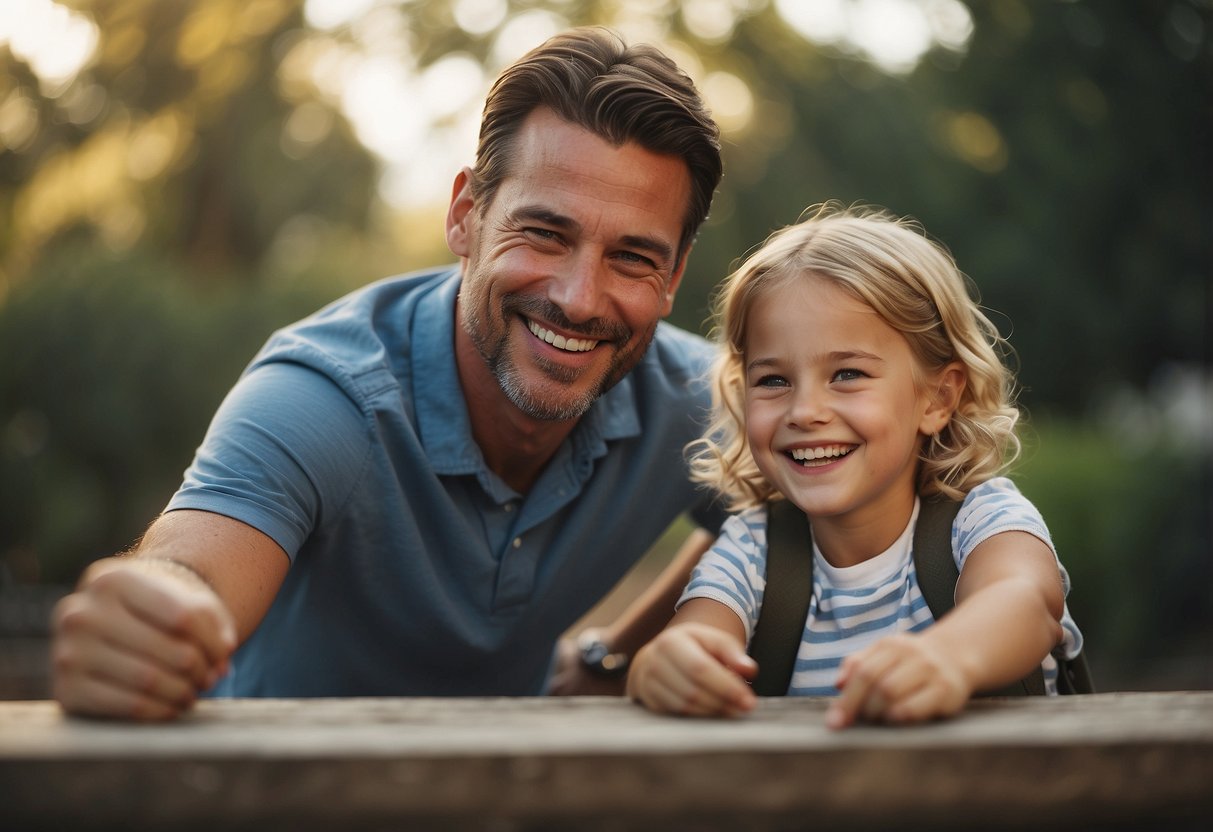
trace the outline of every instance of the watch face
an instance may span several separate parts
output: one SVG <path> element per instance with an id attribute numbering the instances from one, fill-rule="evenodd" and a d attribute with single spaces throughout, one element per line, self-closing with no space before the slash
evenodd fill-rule
<path id="1" fill-rule="evenodd" d="M 595 640 L 583 645 L 581 653 L 582 661 L 586 668 L 597 675 L 608 676 L 616 676 L 621 674 L 626 670 L 628 663 L 628 657 L 622 654 L 611 653 L 608 647 L 600 641 Z"/>
<path id="2" fill-rule="evenodd" d="M 593 641 L 586 645 L 583 649 L 582 653 L 583 661 L 588 664 L 601 666 L 603 660 L 608 654 L 608 650 L 602 642 L 598 641 Z"/>

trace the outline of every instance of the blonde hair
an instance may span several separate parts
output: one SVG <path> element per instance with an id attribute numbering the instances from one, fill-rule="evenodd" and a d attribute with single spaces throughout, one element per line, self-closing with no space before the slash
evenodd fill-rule
<path id="1" fill-rule="evenodd" d="M 689 445 L 693 478 L 718 490 L 734 510 L 781 497 L 760 473 L 746 443 L 744 350 L 747 318 L 757 298 L 769 290 L 806 277 L 824 280 L 871 307 L 885 322 L 905 336 L 915 360 L 917 385 L 955 360 L 963 366 L 967 381 L 948 425 L 921 444 L 918 494 L 941 494 L 958 499 L 976 485 L 1004 471 L 1021 452 L 1015 428 L 1020 417 L 1013 375 L 1001 359 L 1011 348 L 979 306 L 975 288 L 944 248 L 928 238 L 916 222 L 870 207 L 843 208 L 834 202 L 808 208 L 798 223 L 775 232 L 722 283 L 715 296 L 713 320 L 719 354 L 712 370 L 713 418 L 703 438 Z"/>

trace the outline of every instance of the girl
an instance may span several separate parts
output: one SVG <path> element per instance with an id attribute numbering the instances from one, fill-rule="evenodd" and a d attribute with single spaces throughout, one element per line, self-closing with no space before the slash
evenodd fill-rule
<path id="1" fill-rule="evenodd" d="M 1081 636 L 1064 607 L 1069 578 L 1055 556 L 1043 519 L 1001 472 L 1019 453 L 1012 377 L 998 356 L 1005 343 L 976 304 L 950 256 L 911 223 L 878 211 L 824 205 L 773 236 L 722 284 L 714 317 L 722 350 L 713 371 L 715 418 L 693 461 L 695 478 L 716 488 L 737 511 L 692 575 L 670 627 L 636 655 L 628 680 L 628 695 L 655 711 L 699 715 L 737 715 L 753 708 L 757 699 L 747 683 L 758 669 L 745 651 L 764 599 L 767 501 L 788 499 L 809 517 L 814 551 L 813 595 L 788 694 L 838 696 L 827 711 L 826 724 L 839 729 L 859 719 L 910 722 L 957 713 L 973 693 L 1003 687 L 1043 663 L 1047 686 L 1055 688 L 1055 648 L 1071 658 L 1081 649 Z M 935 624 L 918 586 L 910 550 L 920 497 L 938 494 L 964 500 L 952 528 L 952 550 L 959 572 L 954 611 Z"/>

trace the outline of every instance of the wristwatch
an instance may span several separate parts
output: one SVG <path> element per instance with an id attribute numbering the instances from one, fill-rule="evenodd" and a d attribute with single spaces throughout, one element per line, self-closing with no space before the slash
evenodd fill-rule
<path id="1" fill-rule="evenodd" d="M 623 653 L 612 653 L 607 645 L 594 633 L 585 633 L 578 641 L 581 663 L 587 671 L 594 675 L 607 678 L 616 678 L 625 674 L 628 668 L 630 657 Z"/>

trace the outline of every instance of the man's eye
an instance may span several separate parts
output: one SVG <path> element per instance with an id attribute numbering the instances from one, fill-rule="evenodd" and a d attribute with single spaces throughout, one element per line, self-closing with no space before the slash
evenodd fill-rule
<path id="1" fill-rule="evenodd" d="M 620 251 L 614 256 L 618 267 L 627 274 L 641 276 L 648 275 L 658 270 L 656 263 L 650 258 L 633 251 Z"/>
<path id="2" fill-rule="evenodd" d="M 650 258 L 632 251 L 622 251 L 619 256 L 622 259 L 630 262 L 643 264 L 651 267 L 655 267 L 654 261 Z"/>
<path id="3" fill-rule="evenodd" d="M 529 227 L 524 229 L 525 233 L 540 240 L 551 241 L 559 241 L 559 233 L 550 229 L 535 227 Z"/>

